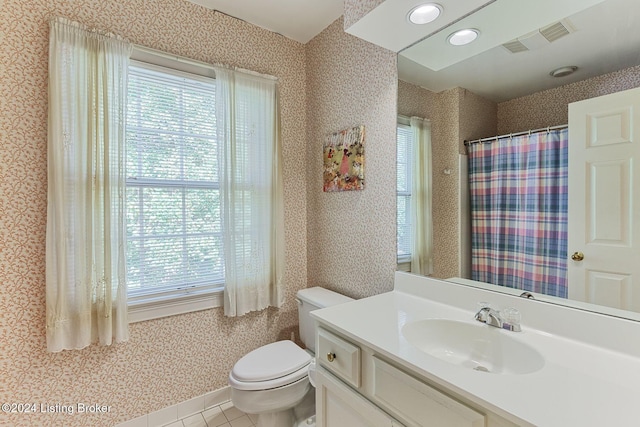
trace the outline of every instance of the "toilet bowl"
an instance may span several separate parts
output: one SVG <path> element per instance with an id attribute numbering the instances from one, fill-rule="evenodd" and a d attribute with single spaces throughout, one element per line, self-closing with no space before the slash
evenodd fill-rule
<path id="1" fill-rule="evenodd" d="M 231 390 L 231 399 L 235 407 L 244 412 L 257 415 L 257 427 L 292 427 L 300 421 L 311 418 L 315 414 L 314 395 L 315 390 L 309 381 L 309 367 L 313 365 L 313 351 L 315 347 L 315 324 L 309 314 L 312 310 L 349 301 L 353 299 L 322 288 L 301 289 L 296 296 L 299 304 L 300 336 L 307 347 L 305 351 L 293 342 L 288 340 L 275 342 L 255 349 L 238 360 L 229 375 L 229 383 Z M 304 424 L 314 426 L 313 422 Z"/>
<path id="2" fill-rule="evenodd" d="M 308 376 L 308 366 L 312 359 L 310 355 L 290 340 L 277 342 L 263 346 L 247 354 L 236 363 L 229 377 L 229 383 L 231 387 L 231 398 L 235 407 L 247 413 L 257 414 L 274 413 L 282 412 L 280 423 L 273 426 L 286 426 L 293 425 L 293 415 L 291 409 L 301 402 L 312 388 Z"/>

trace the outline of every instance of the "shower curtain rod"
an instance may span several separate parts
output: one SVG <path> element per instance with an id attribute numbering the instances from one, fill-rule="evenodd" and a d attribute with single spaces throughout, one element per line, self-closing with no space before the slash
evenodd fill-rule
<path id="1" fill-rule="evenodd" d="M 464 143 L 465 146 L 468 146 L 472 144 L 492 141 L 496 141 L 502 138 L 518 136 L 541 132 L 554 130 L 568 128 L 568 124 L 562 125 L 554 126 L 532 130 L 513 133 L 490 137 L 473 140 L 469 141 L 465 140 Z"/>

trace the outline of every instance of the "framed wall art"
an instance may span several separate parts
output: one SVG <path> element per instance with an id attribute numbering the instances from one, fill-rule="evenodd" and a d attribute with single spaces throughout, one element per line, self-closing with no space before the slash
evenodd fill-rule
<path id="1" fill-rule="evenodd" d="M 323 176 L 323 191 L 328 192 L 359 190 L 364 190 L 364 144 L 365 128 L 363 124 L 362 125 L 329 134 L 326 139 L 323 148 L 323 157 L 324 161 Z"/>

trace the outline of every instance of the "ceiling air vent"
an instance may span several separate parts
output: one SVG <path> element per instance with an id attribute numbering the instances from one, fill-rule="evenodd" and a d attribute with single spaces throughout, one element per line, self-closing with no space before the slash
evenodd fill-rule
<path id="1" fill-rule="evenodd" d="M 512 53 L 517 53 L 530 50 L 527 46 L 526 46 L 520 41 L 516 39 L 506 43 L 505 43 L 501 45 Z"/>
<path id="2" fill-rule="evenodd" d="M 540 28 L 540 32 L 549 42 L 553 42 L 569 34 L 575 30 L 572 25 L 568 19 L 563 20 L 548 26 L 541 29 Z"/>

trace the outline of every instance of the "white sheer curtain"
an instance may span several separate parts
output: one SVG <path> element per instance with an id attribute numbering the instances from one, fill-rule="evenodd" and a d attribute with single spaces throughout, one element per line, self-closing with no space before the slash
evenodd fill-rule
<path id="1" fill-rule="evenodd" d="M 414 230 L 412 244 L 411 272 L 424 275 L 433 274 L 432 188 L 431 129 L 430 121 L 416 117 L 411 117 L 410 126 L 413 133 L 413 162 L 411 210 L 411 221 Z"/>
<path id="2" fill-rule="evenodd" d="M 128 43 L 111 35 L 91 31 L 81 25 L 62 18 L 53 18 L 50 23 L 48 145 L 48 201 L 46 247 L 46 305 L 47 349 L 53 352 L 69 349 L 80 349 L 96 341 L 104 345 L 128 340 L 128 330 L 125 275 L 124 151 L 127 72 L 131 47 Z"/>
<path id="3" fill-rule="evenodd" d="M 282 160 L 276 79 L 221 67 L 216 67 L 216 120 L 221 162 L 220 173 L 220 191 L 224 239 L 225 275 L 224 308 L 226 316 L 239 316 L 251 311 L 261 310 L 269 306 L 281 307 L 283 300 L 284 238 Z"/>

